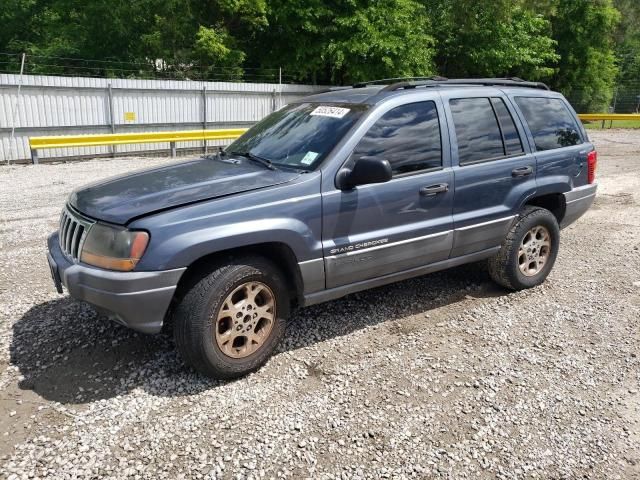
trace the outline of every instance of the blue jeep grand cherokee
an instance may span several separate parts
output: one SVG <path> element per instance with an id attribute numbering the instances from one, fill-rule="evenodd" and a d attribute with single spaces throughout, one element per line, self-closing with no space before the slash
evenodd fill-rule
<path id="1" fill-rule="evenodd" d="M 487 259 L 491 277 L 505 288 L 517 290 L 542 284 L 553 266 L 559 247 L 559 231 L 586 212 L 595 198 L 596 153 L 576 115 L 562 95 L 549 91 L 545 85 L 514 79 L 453 80 L 442 79 L 371 82 L 308 97 L 271 114 L 219 154 L 102 181 L 73 192 L 61 216 L 60 229 L 48 239 L 50 267 L 59 292 L 63 284 L 73 297 L 87 301 L 119 322 L 141 332 L 158 333 L 167 319 L 173 318 L 176 343 L 183 358 L 202 373 L 223 379 L 247 374 L 265 362 L 282 338 L 291 307 L 316 304 L 354 292 L 470 262 Z"/>

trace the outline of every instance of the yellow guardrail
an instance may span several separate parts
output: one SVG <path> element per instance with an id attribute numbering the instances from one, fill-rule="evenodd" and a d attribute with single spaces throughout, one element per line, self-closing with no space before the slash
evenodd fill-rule
<path id="1" fill-rule="evenodd" d="M 631 120 L 636 120 L 640 121 L 640 114 L 613 114 L 603 113 L 601 114 L 579 114 L 578 116 L 581 120 L 586 121 L 598 121 Z"/>
<path id="2" fill-rule="evenodd" d="M 115 145 L 151 143 L 169 143 L 172 157 L 176 156 L 176 142 L 216 140 L 227 140 L 236 139 L 244 133 L 247 129 L 237 129 L 199 130 L 157 132 L 119 133 L 107 134 L 85 135 L 55 136 L 30 137 L 29 141 L 33 163 L 38 163 L 37 151 L 42 149 Z M 640 120 L 640 114 L 604 114 L 578 114 L 579 118 L 583 121 L 602 121 L 604 126 L 604 121 L 627 120 Z"/>
<path id="3" fill-rule="evenodd" d="M 110 134 L 55 136 L 30 137 L 29 142 L 33 163 L 38 163 L 37 151 L 43 149 L 98 146 L 151 143 L 169 143 L 172 157 L 176 155 L 175 142 L 215 140 L 229 140 L 239 138 L 247 129 L 238 129 L 199 130 L 181 131 L 157 132 L 118 133 Z"/>

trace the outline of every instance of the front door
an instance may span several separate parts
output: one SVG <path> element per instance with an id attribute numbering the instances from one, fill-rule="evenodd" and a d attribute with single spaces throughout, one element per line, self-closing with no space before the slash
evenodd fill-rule
<path id="1" fill-rule="evenodd" d="M 448 137 L 441 132 L 442 113 L 434 101 L 424 101 L 397 106 L 390 109 L 379 118 L 362 138 L 352 153 L 347 165 L 364 156 L 386 159 L 392 165 L 393 177 L 388 183 L 364 185 L 348 190 L 330 189 L 323 193 L 323 243 L 327 289 L 387 275 L 447 259 L 452 246 L 453 175 L 449 163 L 448 149 L 443 149 L 443 137 L 448 145 Z"/>

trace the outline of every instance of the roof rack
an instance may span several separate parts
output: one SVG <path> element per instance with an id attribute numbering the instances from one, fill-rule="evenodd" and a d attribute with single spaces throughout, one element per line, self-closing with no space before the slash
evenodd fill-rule
<path id="1" fill-rule="evenodd" d="M 352 88 L 361 88 L 372 85 L 386 85 L 381 91 L 394 91 L 402 89 L 412 89 L 410 88 L 444 85 L 475 86 L 494 86 L 517 87 L 532 88 L 546 90 L 550 90 L 546 84 L 539 82 L 529 82 L 517 77 L 499 78 L 456 79 L 449 79 L 444 77 L 434 76 L 432 77 L 415 77 L 395 78 L 376 80 L 355 84 Z"/>
<path id="2" fill-rule="evenodd" d="M 423 76 L 419 77 L 397 77 L 381 79 L 374 80 L 356 83 L 351 87 L 356 88 L 364 88 L 368 86 L 381 85 L 389 85 L 404 82 L 410 81 L 414 82 L 421 81 L 444 81 L 449 80 L 445 77 L 437 76 Z"/>
<path id="3" fill-rule="evenodd" d="M 516 77 L 509 78 L 492 78 L 470 79 L 450 79 L 423 81 L 409 81 L 390 84 L 385 87 L 382 91 L 393 91 L 401 89 L 406 89 L 415 88 L 421 86 L 450 85 L 469 86 L 493 86 L 516 87 L 533 88 L 537 89 L 550 90 L 546 84 L 539 82 L 529 82 Z"/>

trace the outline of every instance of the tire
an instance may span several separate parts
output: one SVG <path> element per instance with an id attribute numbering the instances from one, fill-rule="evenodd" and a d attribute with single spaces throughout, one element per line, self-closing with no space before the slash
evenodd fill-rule
<path id="1" fill-rule="evenodd" d="M 526 206 L 508 233 L 498 253 L 488 261 L 489 274 L 496 283 L 508 289 L 517 290 L 532 288 L 544 282 L 552 269 L 556 259 L 559 247 L 560 231 L 557 220 L 550 211 L 540 207 Z M 548 240 L 542 240 L 548 233 Z M 544 256 L 544 263 L 540 264 Z M 548 251 L 544 248 L 548 245 Z"/>
<path id="2" fill-rule="evenodd" d="M 185 362 L 207 376 L 219 379 L 231 379 L 243 376 L 260 368 L 269 358 L 285 334 L 286 322 L 290 308 L 290 300 L 283 274 L 273 263 L 261 257 L 254 256 L 235 259 L 216 268 L 193 286 L 180 301 L 174 313 L 174 335 L 177 349 Z"/>

